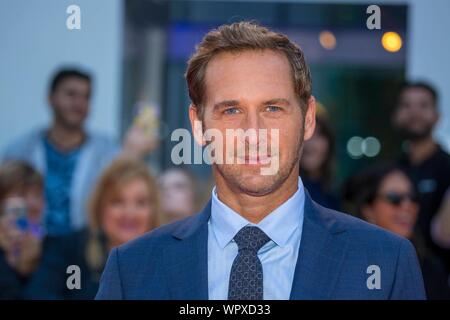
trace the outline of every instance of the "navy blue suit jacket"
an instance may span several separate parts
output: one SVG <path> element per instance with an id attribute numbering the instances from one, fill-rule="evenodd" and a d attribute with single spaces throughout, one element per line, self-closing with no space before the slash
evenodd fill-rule
<path id="1" fill-rule="evenodd" d="M 351 216 L 325 208 L 312 201 L 306 191 L 304 222 L 300 248 L 290 295 L 290 299 L 425 299 L 423 280 L 414 247 L 409 241 Z M 210 215 L 210 202 L 201 212 L 192 217 L 159 228 L 133 241 L 112 250 L 103 273 L 96 299 L 208 299 L 208 281 L 207 254 L 208 222 Z M 379 287 L 373 287 L 379 274 Z"/>

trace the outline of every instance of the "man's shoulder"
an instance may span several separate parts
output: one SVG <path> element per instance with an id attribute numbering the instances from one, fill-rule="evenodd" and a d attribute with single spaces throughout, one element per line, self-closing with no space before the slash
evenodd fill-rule
<path id="1" fill-rule="evenodd" d="M 30 150 L 35 147 L 41 141 L 43 132 L 46 129 L 42 128 L 35 128 L 18 136 L 8 143 L 2 151 L 2 156 L 4 160 L 14 159 L 29 156 Z"/>
<path id="2" fill-rule="evenodd" d="M 44 128 L 36 128 L 24 133 L 23 133 L 15 138 L 4 147 L 1 151 L 0 157 L 0 161 L 3 162 L 9 160 L 21 160 L 26 162 L 30 162 L 30 156 L 39 146 L 43 136 Z"/>

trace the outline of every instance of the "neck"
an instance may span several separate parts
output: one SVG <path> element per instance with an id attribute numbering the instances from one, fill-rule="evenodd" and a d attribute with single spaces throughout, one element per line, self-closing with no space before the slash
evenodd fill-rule
<path id="1" fill-rule="evenodd" d="M 293 169 L 289 177 L 284 181 L 280 187 L 266 195 L 260 196 L 255 196 L 244 193 L 239 190 L 232 189 L 220 175 L 214 169 L 214 173 L 216 180 L 216 189 L 218 198 L 224 203 L 247 220 L 253 223 L 258 223 L 292 196 L 298 190 L 298 167 Z"/>
<path id="2" fill-rule="evenodd" d="M 69 150 L 74 149 L 81 145 L 85 138 L 85 134 L 82 128 L 68 128 L 59 124 L 55 122 L 50 128 L 47 135 L 50 141 L 57 147 L 62 150 Z"/>
<path id="3" fill-rule="evenodd" d="M 424 139 L 416 141 L 411 141 L 409 147 L 409 151 L 408 155 L 410 160 L 412 164 L 417 165 L 421 163 L 427 159 L 436 151 L 437 147 L 436 143 L 433 140 L 431 136 Z"/>

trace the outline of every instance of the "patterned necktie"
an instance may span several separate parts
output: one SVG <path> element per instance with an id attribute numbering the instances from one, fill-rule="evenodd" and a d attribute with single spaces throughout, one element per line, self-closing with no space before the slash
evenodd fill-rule
<path id="1" fill-rule="evenodd" d="M 234 239 L 238 246 L 238 254 L 232 264 L 229 283 L 228 300 L 263 300 L 263 274 L 262 265 L 257 255 L 258 250 L 271 240 L 262 230 L 254 226 L 246 226 L 239 231 L 235 236 Z"/>

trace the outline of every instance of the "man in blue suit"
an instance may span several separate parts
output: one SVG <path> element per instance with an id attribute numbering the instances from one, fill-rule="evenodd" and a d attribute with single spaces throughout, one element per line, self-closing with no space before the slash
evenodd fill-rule
<path id="1" fill-rule="evenodd" d="M 285 36 L 253 23 L 242 22 L 223 26 L 207 34 L 189 61 L 186 76 L 191 101 L 189 115 L 197 142 L 212 148 L 212 169 L 216 185 L 212 192 L 211 199 L 200 214 L 160 228 L 138 239 L 112 250 L 102 277 L 97 299 L 219 299 L 242 300 L 281 299 L 425 299 L 423 282 L 414 247 L 407 240 L 347 215 L 322 207 L 311 200 L 298 175 L 303 141 L 309 139 L 314 132 L 316 103 L 311 93 L 311 76 L 302 51 Z M 267 133 L 258 135 L 245 134 L 243 144 L 236 143 L 241 136 L 237 134 L 230 139 L 224 140 L 225 133 L 253 130 Z M 214 144 L 206 133 L 210 129 L 215 130 Z M 225 144 L 225 152 L 217 146 Z"/>

